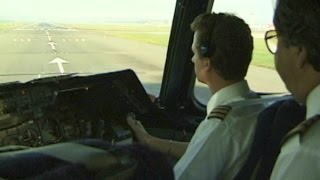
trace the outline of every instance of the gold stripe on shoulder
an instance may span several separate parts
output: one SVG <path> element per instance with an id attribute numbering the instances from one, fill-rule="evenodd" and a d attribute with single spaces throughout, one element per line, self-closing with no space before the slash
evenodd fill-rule
<path id="1" fill-rule="evenodd" d="M 224 120 L 225 116 L 226 115 L 211 115 L 210 117 L 209 115 L 207 119 L 214 119 L 212 118 L 216 119 L 220 119 L 221 121 Z"/>
<path id="2" fill-rule="evenodd" d="M 211 114 L 220 113 L 225 114 L 229 112 L 229 110 L 221 109 L 213 109 L 215 110 L 211 111 L 210 116 Z"/>
<path id="3" fill-rule="evenodd" d="M 303 121 L 294 128 L 288 133 L 287 134 L 282 140 L 281 142 L 282 146 L 286 141 L 292 137 L 297 134 L 301 134 L 303 137 L 303 134 L 307 132 L 314 123 L 320 120 L 320 115 L 318 114 L 307 120 L 305 120 Z"/>
<path id="4" fill-rule="evenodd" d="M 218 106 L 212 110 L 210 114 L 216 112 L 228 112 L 233 108 L 230 106 Z"/>
<path id="5" fill-rule="evenodd" d="M 208 119 L 212 119 L 213 118 L 220 119 L 221 121 L 225 119 L 225 118 L 232 108 L 231 106 L 218 106 L 212 110 L 208 116 L 207 120 Z"/>
<path id="6" fill-rule="evenodd" d="M 214 109 L 223 109 L 230 110 L 233 108 L 230 106 L 225 105 L 222 105 L 218 106 Z"/>

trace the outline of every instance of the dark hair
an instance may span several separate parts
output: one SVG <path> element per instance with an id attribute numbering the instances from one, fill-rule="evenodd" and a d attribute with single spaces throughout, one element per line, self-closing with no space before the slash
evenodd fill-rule
<path id="1" fill-rule="evenodd" d="M 278 0 L 273 21 L 277 32 L 279 36 L 283 37 L 284 40 L 287 46 L 293 45 L 298 46 L 302 46 L 306 48 L 308 60 L 313 67 L 316 71 L 320 71 L 320 7 L 320 0 Z"/>
<path id="2" fill-rule="evenodd" d="M 238 80 L 242 79 L 246 76 L 248 67 L 251 61 L 252 56 L 253 44 L 253 39 L 251 35 L 251 31 L 248 25 L 241 19 L 231 14 L 221 13 L 217 14 L 213 13 L 214 14 L 202 14 L 195 18 L 191 25 L 191 29 L 198 32 L 198 42 L 197 49 L 203 57 L 209 57 L 212 65 L 218 72 L 220 76 L 226 80 Z"/>

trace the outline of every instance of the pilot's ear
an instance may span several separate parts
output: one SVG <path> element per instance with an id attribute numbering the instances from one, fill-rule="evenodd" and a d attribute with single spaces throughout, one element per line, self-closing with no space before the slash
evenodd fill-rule
<path id="1" fill-rule="evenodd" d="M 296 62 L 297 68 L 301 69 L 306 68 L 307 65 L 310 65 L 308 60 L 307 57 L 307 52 L 305 47 L 303 46 L 299 46 L 295 47 L 294 51 L 297 58 L 297 64 Z"/>
<path id="2" fill-rule="evenodd" d="M 210 58 L 209 57 L 205 57 L 204 62 L 204 67 L 206 71 L 210 71 L 212 67 L 211 64 Z"/>

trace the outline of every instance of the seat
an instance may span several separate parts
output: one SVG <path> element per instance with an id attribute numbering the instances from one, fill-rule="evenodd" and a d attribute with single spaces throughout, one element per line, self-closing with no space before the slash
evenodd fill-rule
<path id="1" fill-rule="evenodd" d="M 253 143 L 247 160 L 242 168 L 237 175 L 235 179 L 239 180 L 256 179 L 262 180 L 265 179 L 269 179 L 274 165 L 281 148 L 281 141 L 287 133 L 302 121 L 303 121 L 306 113 L 306 108 L 299 105 L 292 97 L 287 99 L 278 101 L 274 103 L 268 107 L 258 116 L 256 130 L 254 136 Z"/>

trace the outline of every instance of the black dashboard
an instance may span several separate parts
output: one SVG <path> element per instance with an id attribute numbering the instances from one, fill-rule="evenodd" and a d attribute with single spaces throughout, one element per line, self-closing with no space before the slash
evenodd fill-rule
<path id="1" fill-rule="evenodd" d="M 149 113 L 153 110 L 154 106 L 136 75 L 132 70 L 124 70 L 115 72 L 85 76 L 67 75 L 38 79 L 33 80 L 25 83 L 14 82 L 0 85 L 0 146 L 15 145 L 21 145 L 34 147 L 84 138 L 95 138 L 104 139 L 108 141 L 119 141 L 131 137 L 131 134 L 125 120 L 128 113 L 133 112 L 137 115 L 144 115 Z"/>

